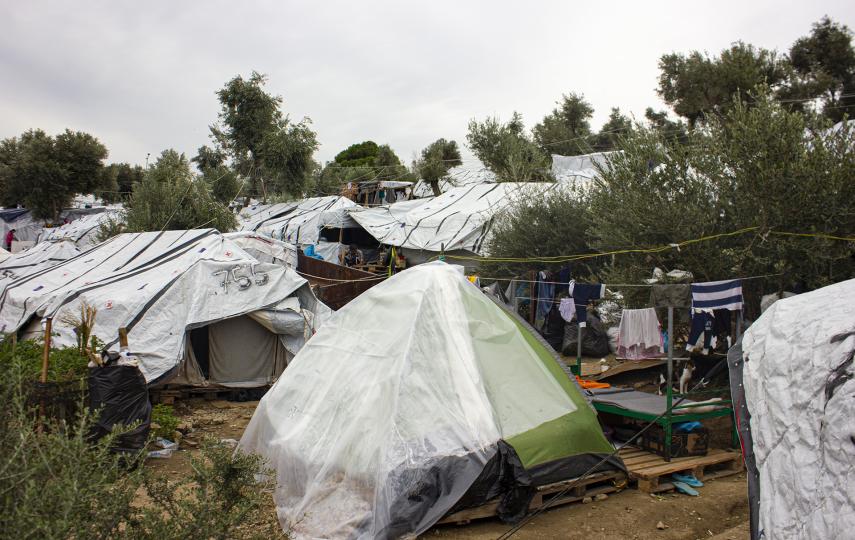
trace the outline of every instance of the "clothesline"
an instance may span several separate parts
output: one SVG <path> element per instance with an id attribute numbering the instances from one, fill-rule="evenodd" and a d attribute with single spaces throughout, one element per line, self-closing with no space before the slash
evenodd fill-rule
<path id="1" fill-rule="evenodd" d="M 501 278 L 482 276 L 477 276 L 479 279 L 486 280 L 526 283 L 537 283 L 559 285 L 568 285 L 570 282 L 543 281 L 514 278 Z M 640 284 L 616 284 L 608 282 L 604 285 L 608 288 L 637 287 L 641 288 L 646 287 L 652 287 L 658 285 L 678 285 L 683 284 L 688 285 L 692 283 L 662 283 Z M 783 273 L 777 273 L 775 274 L 768 274 L 737 278 L 729 278 L 723 281 L 739 280 L 745 281 L 770 277 L 775 277 L 783 275 Z M 595 283 L 587 283 L 573 280 L 577 283 L 582 284 L 597 284 Z M 701 282 L 691 282 L 694 283 L 703 283 Z"/>

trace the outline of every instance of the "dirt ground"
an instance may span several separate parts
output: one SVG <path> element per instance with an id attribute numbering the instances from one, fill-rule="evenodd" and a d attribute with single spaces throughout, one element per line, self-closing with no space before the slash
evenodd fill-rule
<path id="1" fill-rule="evenodd" d="M 575 503 L 553 508 L 536 517 L 514 536 L 521 539 L 583 538 L 593 540 L 621 538 L 674 540 L 715 538 L 719 540 L 747 538 L 748 509 L 746 495 L 747 488 L 744 474 L 710 481 L 701 489 L 699 497 L 670 494 L 651 496 L 634 489 L 628 489 L 611 495 L 605 500 L 587 504 Z M 205 437 L 239 440 L 258 402 L 233 402 L 218 400 L 190 399 L 175 402 L 175 413 L 190 429 L 180 442 L 180 450 L 169 459 L 148 459 L 146 466 L 174 477 L 190 475 L 190 457 L 198 452 L 198 446 Z M 442 525 L 428 531 L 422 538 L 470 539 L 475 540 L 496 538 L 510 528 L 494 518 L 463 525 Z M 276 521 L 272 499 L 266 520 Z M 660 521 L 665 529 L 656 528 Z"/>

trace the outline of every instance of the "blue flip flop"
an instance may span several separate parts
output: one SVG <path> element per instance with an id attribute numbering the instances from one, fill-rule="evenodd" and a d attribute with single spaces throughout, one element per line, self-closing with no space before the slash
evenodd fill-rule
<path id="1" fill-rule="evenodd" d="M 695 477 L 691 474 L 687 474 L 673 473 L 672 478 L 677 481 L 681 482 L 693 487 L 703 487 L 704 483 Z"/>
<path id="2" fill-rule="evenodd" d="M 692 496 L 698 496 L 700 493 L 685 483 L 684 482 L 674 481 L 673 484 L 676 490 L 681 493 Z"/>

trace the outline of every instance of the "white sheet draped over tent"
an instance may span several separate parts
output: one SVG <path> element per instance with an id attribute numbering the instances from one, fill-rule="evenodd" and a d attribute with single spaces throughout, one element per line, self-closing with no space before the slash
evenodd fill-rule
<path id="1" fill-rule="evenodd" d="M 299 201 L 275 204 L 264 207 L 252 207 L 241 212 L 242 220 L 238 230 L 257 232 L 279 240 L 299 245 L 316 244 L 322 228 L 355 228 L 359 225 L 351 219 L 348 211 L 360 207 L 355 203 L 346 197 L 336 196 L 310 198 Z"/>
<path id="2" fill-rule="evenodd" d="M 495 183 L 497 180 L 497 176 L 482 163 L 476 159 L 452 168 L 447 173 L 439 182 L 440 193 L 444 193 L 453 188 L 485 183 Z M 419 179 L 413 189 L 413 198 L 426 198 L 435 196 L 429 183 Z"/>
<path id="3" fill-rule="evenodd" d="M 8 256 L 0 264 L 0 290 L 4 289 L 10 282 L 38 272 L 78 255 L 82 251 L 72 242 L 66 241 L 48 242 L 39 244 L 25 251 Z"/>
<path id="4" fill-rule="evenodd" d="M 111 210 L 100 213 L 85 215 L 59 227 L 51 228 L 45 228 L 39 238 L 39 243 L 63 240 L 69 240 L 75 243 L 80 250 L 85 250 L 99 243 L 98 237 L 102 226 L 111 221 L 118 222 L 124 222 L 123 212 L 119 210 Z"/>
<path id="5" fill-rule="evenodd" d="M 433 199 L 407 201 L 380 208 L 352 211 L 350 216 L 381 243 L 406 248 L 433 252 L 463 250 L 483 255 L 494 217 L 522 198 L 542 197 L 548 192 L 559 188 L 557 183 L 483 183 L 452 189 Z"/>
<path id="6" fill-rule="evenodd" d="M 750 423 L 760 484 L 759 528 L 767 538 L 782 539 L 821 538 L 825 539 L 852 538 L 855 531 L 855 433 L 853 429 L 855 414 L 855 280 L 849 280 L 814 291 L 777 301 L 745 332 L 743 343 L 745 400 L 751 416 Z"/>
<path id="7" fill-rule="evenodd" d="M 140 360 L 140 367 L 147 381 L 151 382 L 171 373 L 177 368 L 184 354 L 185 331 L 260 310 L 276 310 L 281 304 L 288 310 L 290 297 L 298 296 L 301 308 L 315 312 L 312 324 L 319 324 L 330 310 L 315 299 L 304 279 L 285 266 L 260 263 L 235 244 L 213 229 L 200 230 L 130 233 L 116 236 L 90 250 L 41 272 L 16 279 L 7 284 L 0 297 L 0 326 L 6 332 L 18 330 L 34 318 L 49 316 L 54 318 L 55 345 L 72 346 L 77 342 L 71 328 L 60 322 L 64 314 L 77 314 L 83 301 L 99 309 L 93 334 L 108 343 L 110 350 L 119 350 L 116 341 L 118 328 L 127 327 L 132 352 Z"/>
<path id="8" fill-rule="evenodd" d="M 607 169 L 609 166 L 609 160 L 618 152 L 612 151 L 573 156 L 552 155 L 552 172 L 557 182 L 569 182 L 574 183 L 578 182 L 587 183 L 599 174 L 598 167 Z"/>

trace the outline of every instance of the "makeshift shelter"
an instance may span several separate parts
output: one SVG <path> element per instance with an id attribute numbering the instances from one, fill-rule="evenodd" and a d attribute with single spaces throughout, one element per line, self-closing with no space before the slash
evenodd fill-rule
<path id="1" fill-rule="evenodd" d="M 849 280 L 811 292 L 779 300 L 770 306 L 742 337 L 742 356 L 729 355 L 733 398 L 740 423 L 740 434 L 749 471 L 749 497 L 752 505 L 759 503 L 759 512 L 753 512 L 752 537 L 781 539 L 824 538 L 850 538 L 855 527 L 855 441 L 852 428 L 855 409 L 855 280 Z"/>
<path id="2" fill-rule="evenodd" d="M 485 183 L 496 183 L 497 179 L 496 175 L 483 164 L 479 160 L 475 159 L 464 164 L 451 168 L 439 182 L 439 187 L 441 194 L 453 188 Z M 412 195 L 415 198 L 427 198 L 435 196 L 430 183 L 423 180 L 419 180 L 414 187 Z"/>
<path id="3" fill-rule="evenodd" d="M 612 151 L 610 152 L 602 152 L 573 156 L 552 155 L 552 173 L 558 183 L 570 183 L 586 185 L 593 179 L 600 174 L 600 170 L 607 170 L 610 166 L 610 161 L 619 151 Z"/>
<path id="4" fill-rule="evenodd" d="M 335 196 L 309 198 L 299 201 L 276 204 L 264 207 L 252 207 L 242 212 L 239 230 L 254 232 L 297 245 L 318 244 L 322 229 L 355 229 L 360 226 L 349 217 L 348 210 L 359 207 L 347 197 Z"/>
<path id="5" fill-rule="evenodd" d="M 82 250 L 86 250 L 100 242 L 99 235 L 103 227 L 111 222 L 124 223 L 124 215 L 119 209 L 112 210 L 82 215 L 78 218 L 59 227 L 45 228 L 39 238 L 39 243 L 66 240 L 74 242 Z"/>
<path id="6" fill-rule="evenodd" d="M 38 273 L 57 264 L 80 254 L 81 250 L 71 241 L 60 241 L 58 242 L 45 242 L 32 247 L 28 250 L 7 256 L 0 264 L 0 290 L 4 289 L 10 283 L 23 278 L 29 275 Z"/>
<path id="7" fill-rule="evenodd" d="M 297 269 L 297 249 L 294 245 L 255 233 L 243 231 L 244 232 L 225 233 L 225 237 L 240 247 L 259 262 L 271 263 L 288 266 L 288 268 Z"/>
<path id="8" fill-rule="evenodd" d="M 503 497 L 498 512 L 506 518 L 518 518 L 527 508 L 536 486 L 581 475 L 613 451 L 600 429 L 595 414 L 548 348 L 518 321 L 465 278 L 460 267 L 435 262 L 408 269 L 371 288 L 339 310 L 307 344 L 260 403 L 241 440 L 239 449 L 260 453 L 277 473 L 277 487 L 274 496 L 281 525 L 295 538 L 386 538 L 415 537 L 451 511 L 484 503 L 488 498 Z M 620 460 L 602 463 L 602 470 L 622 469 Z"/>
<path id="9" fill-rule="evenodd" d="M 109 350 L 118 351 L 118 328 L 127 328 L 131 352 L 139 360 L 141 371 L 149 384 L 170 381 L 192 384 L 216 383 L 225 386 L 258 386 L 272 381 L 330 310 L 317 301 L 304 279 L 285 266 L 261 263 L 214 229 L 120 234 L 87 251 L 47 269 L 12 280 L 0 295 L 0 324 L 5 332 L 40 333 L 40 318 L 53 317 L 54 344 L 60 346 L 77 344 L 73 329 L 63 321 L 64 316 L 78 314 L 83 301 L 98 309 L 93 334 L 106 342 Z"/>
<path id="10" fill-rule="evenodd" d="M 554 183 L 483 183 L 452 189 L 433 199 L 402 202 L 386 207 L 351 211 L 351 217 L 381 243 L 404 248 L 409 258 L 425 260 L 440 252 L 451 252 L 460 251 L 470 254 L 485 255 L 485 246 L 495 216 L 510 207 L 514 202 L 525 198 L 542 197 L 547 193 L 560 187 Z"/>

